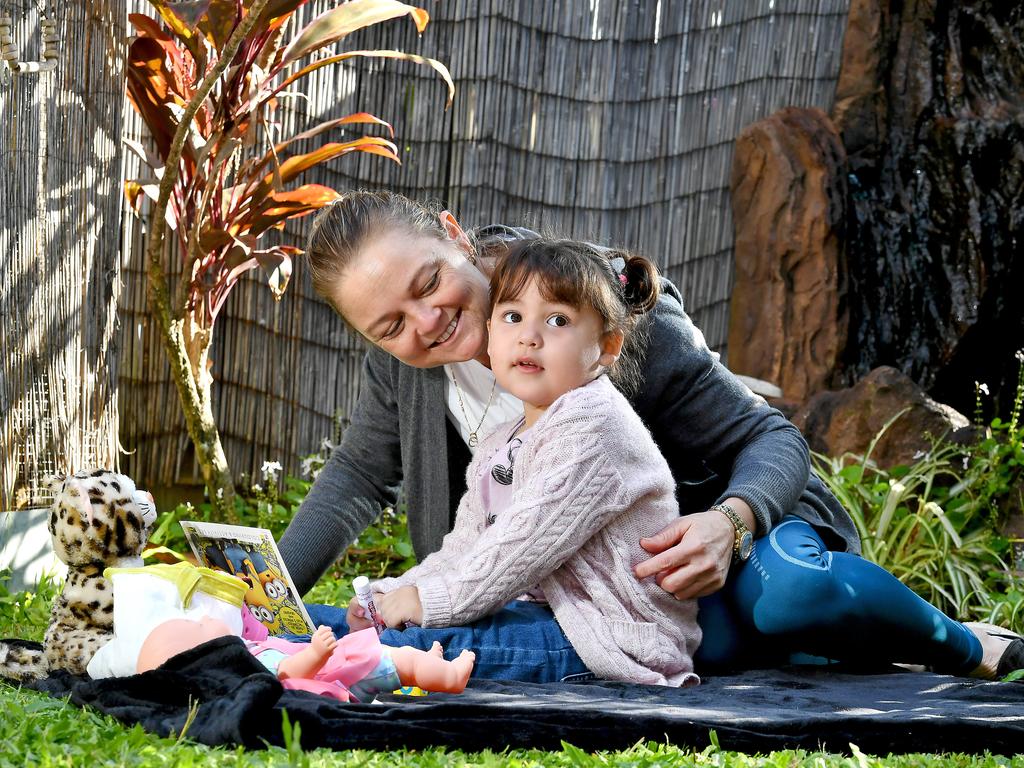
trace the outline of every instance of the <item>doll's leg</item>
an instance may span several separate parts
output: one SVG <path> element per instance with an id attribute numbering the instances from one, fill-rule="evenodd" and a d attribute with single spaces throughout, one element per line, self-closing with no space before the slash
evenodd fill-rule
<path id="1" fill-rule="evenodd" d="M 471 650 L 463 650 L 457 658 L 448 662 L 432 650 L 426 651 L 409 646 L 388 648 L 403 686 L 417 686 L 427 691 L 459 693 L 464 690 L 472 671 L 476 655 Z M 435 643 L 436 648 L 440 650 L 440 645 Z"/>

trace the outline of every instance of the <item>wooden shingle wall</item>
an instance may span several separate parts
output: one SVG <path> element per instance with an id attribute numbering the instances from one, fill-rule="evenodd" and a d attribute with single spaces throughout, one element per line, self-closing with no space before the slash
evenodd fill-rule
<path id="1" fill-rule="evenodd" d="M 452 209 L 465 227 L 492 222 L 523 223 L 564 235 L 623 245 L 653 257 L 683 292 L 688 308 L 712 347 L 726 355 L 732 236 L 728 189 L 733 140 L 743 127 L 785 105 L 831 106 L 849 0 L 582 0 L 514 2 L 447 0 L 426 5 L 432 21 L 421 38 L 406 19 L 353 35 L 341 45 L 347 49 L 396 48 L 440 59 L 449 66 L 458 88 L 454 106 L 444 113 L 444 87 L 428 67 L 361 59 L 312 74 L 300 95 L 287 100 L 286 131 L 355 111 L 369 111 L 394 123 L 403 161 L 401 168 L 370 155 L 343 158 L 305 178 L 341 189 L 389 187 L 417 199 L 437 199 Z M 313 293 L 300 262 L 285 299 L 276 305 L 267 289 L 250 279 L 237 287 L 218 323 L 213 351 L 217 415 L 232 469 L 254 473 L 266 459 L 278 459 L 295 472 L 298 455 L 308 452 L 332 431 L 332 414 L 350 412 L 358 389 L 361 346 Z M 132 473 L 165 484 L 194 476 L 183 424 L 154 331 L 146 319 L 137 222 L 128 222 L 125 247 L 133 254 L 122 301 L 121 437 Z M 302 242 L 304 222 L 289 226 L 288 236 Z M 304 20 L 328 6 L 318 1 L 301 12 Z M 317 141 L 338 140 L 349 133 L 318 137 Z"/>
<path id="2" fill-rule="evenodd" d="M 15 75 L 10 86 L 0 88 L 0 407 L 0 511 L 38 503 L 44 498 L 39 485 L 43 473 L 118 465 L 117 420 L 118 338 L 115 328 L 120 287 L 121 161 L 120 143 L 123 102 L 123 68 L 126 9 L 124 0 L 53 4 L 60 38 L 55 72 Z M 4 0 L 0 8 L 13 16 L 12 35 L 23 62 L 40 60 L 39 3 L 32 0 Z"/>

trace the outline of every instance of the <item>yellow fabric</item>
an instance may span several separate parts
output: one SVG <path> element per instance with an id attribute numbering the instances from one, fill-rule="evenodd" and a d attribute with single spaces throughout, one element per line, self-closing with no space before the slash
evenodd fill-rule
<path id="1" fill-rule="evenodd" d="M 197 590 L 216 598 L 235 605 L 241 608 L 247 587 L 241 580 L 227 574 L 204 567 L 198 567 L 184 561 L 174 564 L 156 564 L 139 568 L 106 568 L 103 576 L 109 579 L 113 574 L 137 574 L 148 575 L 164 579 L 176 585 L 184 608 L 190 607 L 192 597 Z"/>

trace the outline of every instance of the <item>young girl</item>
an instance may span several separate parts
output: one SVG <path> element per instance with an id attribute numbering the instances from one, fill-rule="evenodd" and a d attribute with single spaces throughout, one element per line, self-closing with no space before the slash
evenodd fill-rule
<path id="1" fill-rule="evenodd" d="M 490 365 L 500 386 L 523 401 L 522 418 L 501 426 L 481 442 L 467 473 L 467 490 L 441 549 L 399 578 L 375 582 L 378 609 L 389 628 L 411 623 L 427 629 L 469 625 L 484 617 L 512 612 L 524 623 L 552 624 L 538 606 L 523 620 L 515 598 L 546 604 L 586 670 L 605 679 L 679 686 L 699 683 L 691 659 L 700 642 L 695 600 L 677 600 L 650 578 L 638 581 L 631 569 L 648 556 L 639 544 L 678 517 L 674 478 L 646 428 L 608 377 L 618 377 L 622 386 L 636 386 L 634 324 L 657 300 L 659 278 L 647 259 L 598 250 L 583 243 L 537 240 L 517 245 L 497 264 L 491 279 L 492 310 L 488 324 Z M 480 623 L 474 647 L 482 670 L 497 667 L 496 676 L 536 681 L 565 679 L 558 668 L 536 669 L 522 658 L 534 658 L 542 665 L 551 640 L 551 632 L 518 631 L 511 650 L 494 622 Z M 499 657 L 510 652 L 518 657 L 503 667 Z M 359 625 L 357 612 L 350 609 L 349 624 Z"/>

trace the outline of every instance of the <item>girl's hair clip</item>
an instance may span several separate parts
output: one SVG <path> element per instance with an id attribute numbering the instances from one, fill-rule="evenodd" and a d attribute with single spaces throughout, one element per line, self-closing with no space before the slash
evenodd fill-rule
<path id="1" fill-rule="evenodd" d="M 627 283 L 627 278 L 625 274 L 618 274 L 618 279 L 621 284 L 621 285 L 625 286 Z"/>

